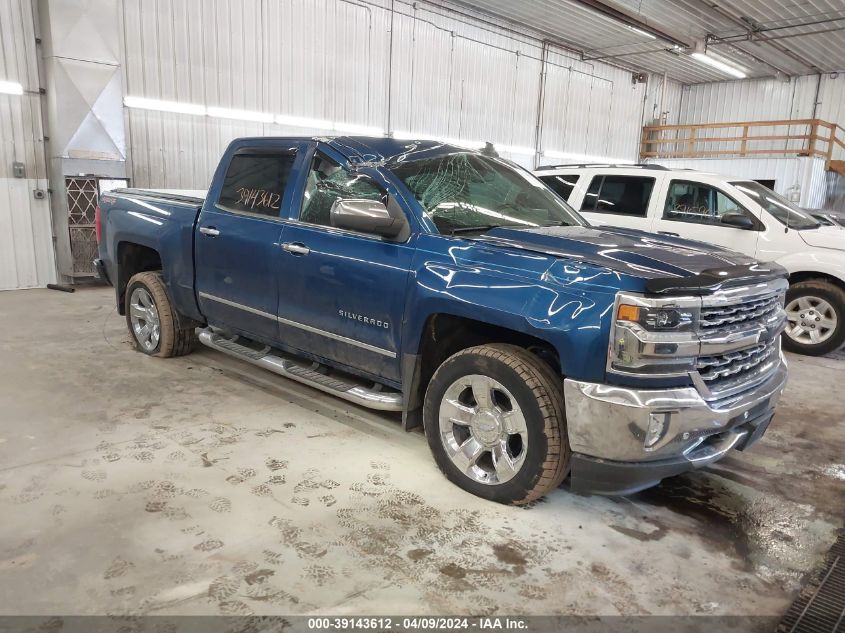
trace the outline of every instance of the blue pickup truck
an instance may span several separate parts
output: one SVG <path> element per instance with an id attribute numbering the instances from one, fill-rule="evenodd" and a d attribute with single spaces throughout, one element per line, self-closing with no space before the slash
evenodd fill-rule
<path id="1" fill-rule="evenodd" d="M 521 504 L 537 499 L 569 477 L 573 491 L 621 495 L 657 484 L 662 478 L 715 462 L 730 450 L 747 448 L 765 432 L 786 381 L 786 366 L 780 347 L 787 274 L 782 268 L 705 244 L 624 229 L 593 228 L 535 176 L 489 151 L 472 151 L 431 141 L 403 141 L 387 138 L 262 138 L 237 139 L 225 151 L 205 199 L 136 189 L 111 192 L 101 198 L 97 216 L 100 276 L 115 287 L 117 302 L 139 352 L 165 358 L 189 353 L 195 341 L 364 407 L 400 412 L 406 429 L 422 426 L 438 467 L 453 482 L 471 493 L 499 502 Z"/>

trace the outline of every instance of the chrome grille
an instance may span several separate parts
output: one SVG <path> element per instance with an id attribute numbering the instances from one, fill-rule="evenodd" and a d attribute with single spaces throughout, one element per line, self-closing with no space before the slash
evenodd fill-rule
<path id="1" fill-rule="evenodd" d="M 777 354 L 779 350 L 779 337 L 769 342 L 740 350 L 718 355 L 700 357 L 697 362 L 697 369 L 702 379 L 712 391 L 722 381 L 731 380 L 742 375 L 747 375 Z"/>
<path id="2" fill-rule="evenodd" d="M 728 397 L 752 388 L 769 377 L 778 368 L 780 353 L 780 333 L 785 323 L 785 314 L 783 308 L 786 286 L 785 282 L 763 294 L 757 292 L 754 296 L 738 297 L 730 302 L 717 303 L 718 298 L 713 298 L 714 304 L 703 306 L 701 311 L 700 330 L 702 345 L 702 355 L 696 360 L 696 375 L 692 378 L 709 393 L 705 397 L 715 399 Z M 707 351 L 708 344 L 716 349 Z"/>
<path id="3" fill-rule="evenodd" d="M 784 296 L 779 292 L 774 294 L 763 297 L 729 305 L 719 306 L 703 307 L 701 311 L 700 327 L 704 331 L 725 326 L 737 325 L 755 321 L 765 320 L 782 307 Z"/>

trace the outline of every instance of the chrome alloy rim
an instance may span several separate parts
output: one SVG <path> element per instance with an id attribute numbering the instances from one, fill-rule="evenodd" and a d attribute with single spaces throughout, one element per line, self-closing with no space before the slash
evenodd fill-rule
<path id="1" fill-rule="evenodd" d="M 465 376 L 453 382 L 445 392 L 439 408 L 439 424 L 441 441 L 450 459 L 466 476 L 479 483 L 491 485 L 503 483 L 513 478 L 523 465 L 528 446 L 528 437 L 525 417 L 513 395 L 501 383 L 487 376 L 474 374 Z"/>
<path id="2" fill-rule="evenodd" d="M 155 303 L 149 292 L 144 287 L 137 287 L 132 292 L 129 303 L 130 319 L 134 336 L 145 351 L 153 351 L 157 346 L 160 339 L 160 319 Z"/>
<path id="3" fill-rule="evenodd" d="M 839 320 L 833 306 L 822 298 L 806 295 L 792 300 L 786 306 L 788 325 L 786 332 L 789 337 L 795 341 L 804 344 L 817 344 L 825 342 L 834 334 Z"/>

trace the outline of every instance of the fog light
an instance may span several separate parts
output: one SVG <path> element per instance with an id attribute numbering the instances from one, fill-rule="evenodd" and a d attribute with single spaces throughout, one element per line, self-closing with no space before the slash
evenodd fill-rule
<path id="1" fill-rule="evenodd" d="M 649 423 L 646 435 L 644 441 L 644 449 L 650 451 L 664 435 L 668 428 L 671 413 L 651 413 L 649 416 Z"/>

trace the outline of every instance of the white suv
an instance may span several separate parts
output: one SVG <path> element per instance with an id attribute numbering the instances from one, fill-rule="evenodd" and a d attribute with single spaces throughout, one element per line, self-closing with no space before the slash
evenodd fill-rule
<path id="1" fill-rule="evenodd" d="M 568 165 L 540 167 L 535 174 L 596 226 L 612 225 L 707 242 L 749 255 L 763 261 L 776 261 L 790 272 L 790 287 L 786 296 L 786 309 L 789 321 L 783 346 L 792 351 L 810 355 L 821 355 L 839 348 L 845 341 L 845 232 L 836 227 L 825 226 L 781 196 L 754 181 L 728 179 L 714 174 L 649 165 Z"/>

